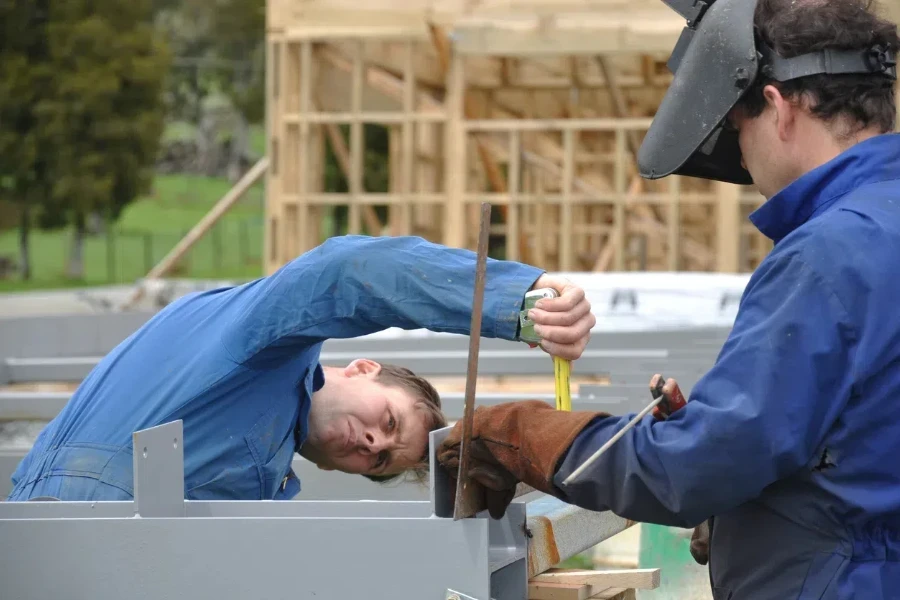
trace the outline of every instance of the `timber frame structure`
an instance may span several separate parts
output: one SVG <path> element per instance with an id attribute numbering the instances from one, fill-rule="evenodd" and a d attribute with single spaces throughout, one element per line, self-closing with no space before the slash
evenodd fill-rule
<path id="1" fill-rule="evenodd" d="M 552 271 L 625 271 L 629 270 L 751 272 L 771 249 L 771 242 L 757 231 L 746 217 L 765 200 L 754 188 L 674 176 L 658 181 L 643 180 L 637 173 L 635 154 L 672 77 L 665 64 L 685 22 L 660 0 L 412 0 L 402 3 L 374 0 L 364 5 L 346 0 L 269 0 L 267 7 L 267 119 L 269 168 L 266 197 L 265 274 L 337 233 L 322 225 L 337 206 L 347 208 L 347 234 L 416 235 L 451 246 L 475 249 L 480 201 L 497 205 L 491 244 L 503 246 L 500 257 L 528 262 Z M 366 126 L 387 127 L 389 137 L 388 190 L 366 188 Z M 347 192 L 325 192 L 325 147 L 333 153 L 347 183 Z M 895 20 L 900 8 L 886 6 Z"/>
<path id="2" fill-rule="evenodd" d="M 502 256 L 556 271 L 652 270 L 750 272 L 771 248 L 745 217 L 764 200 L 754 189 L 681 177 L 646 182 L 637 175 L 635 154 L 672 77 L 665 63 L 685 22 L 659 0 L 522 0 L 371 2 L 364 8 L 344 0 L 268 0 L 268 171 L 265 263 L 267 274 L 335 233 L 323 229 L 323 216 L 336 206 L 348 207 L 347 232 L 375 235 L 418 235 L 453 247 L 476 247 L 478 204 L 486 200 L 497 206 L 492 240 L 505 246 Z M 365 189 L 366 125 L 386 126 L 390 134 L 389 190 Z M 325 145 L 329 145 L 348 182 L 347 193 L 324 192 Z"/>

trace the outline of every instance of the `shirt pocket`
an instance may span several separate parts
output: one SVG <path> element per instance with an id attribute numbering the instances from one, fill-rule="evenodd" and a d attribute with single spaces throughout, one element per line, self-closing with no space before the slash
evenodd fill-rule
<path id="1" fill-rule="evenodd" d="M 295 446 L 293 422 L 285 417 L 275 408 L 271 408 L 254 424 L 245 437 L 256 467 L 259 483 L 260 499 L 273 500 L 290 472 Z"/>

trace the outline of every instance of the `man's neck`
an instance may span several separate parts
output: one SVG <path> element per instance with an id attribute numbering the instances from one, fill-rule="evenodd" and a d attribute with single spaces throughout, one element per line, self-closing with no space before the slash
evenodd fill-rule
<path id="1" fill-rule="evenodd" d="M 806 134 L 803 138 L 802 146 L 798 151 L 798 172 L 795 178 L 799 177 L 831 161 L 844 152 L 859 143 L 883 133 L 876 128 L 872 127 L 851 133 L 852 128 L 843 123 L 838 123 L 831 126 L 825 124 L 817 119 L 813 123 L 809 124 Z"/>

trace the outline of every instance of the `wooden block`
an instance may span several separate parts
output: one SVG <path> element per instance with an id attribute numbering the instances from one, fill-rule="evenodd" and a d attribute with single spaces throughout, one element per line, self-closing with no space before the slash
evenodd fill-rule
<path id="1" fill-rule="evenodd" d="M 528 596 L 529 600 L 586 600 L 592 597 L 592 596 L 606 590 L 599 590 L 587 585 L 564 583 L 537 583 L 529 582 L 529 587 Z"/>
<path id="2" fill-rule="evenodd" d="M 529 582 L 544 583 L 564 583 L 594 586 L 599 589 L 604 589 L 614 587 L 642 589 L 654 589 L 658 587 L 660 582 L 660 568 L 652 569 L 590 570 L 568 569 L 551 569 L 532 578 Z"/>
<path id="3" fill-rule="evenodd" d="M 635 589 L 617 587 L 604 589 L 599 591 L 591 586 L 580 586 L 573 584 L 560 584 L 549 583 L 545 584 L 529 584 L 529 600 L 635 600 Z"/>
<path id="4" fill-rule="evenodd" d="M 567 569 L 552 569 L 530 579 L 529 584 L 529 600 L 586 600 L 592 598 L 607 598 L 607 596 L 598 595 L 612 589 L 622 590 L 645 589 L 656 589 L 660 582 L 660 569 L 651 569 L 610 570 L 602 571 Z M 614 594 L 608 598 L 619 597 Z"/>
<path id="5" fill-rule="evenodd" d="M 589 600 L 635 600 L 636 596 L 634 589 L 612 588 L 604 591 L 597 595 L 591 597 Z"/>

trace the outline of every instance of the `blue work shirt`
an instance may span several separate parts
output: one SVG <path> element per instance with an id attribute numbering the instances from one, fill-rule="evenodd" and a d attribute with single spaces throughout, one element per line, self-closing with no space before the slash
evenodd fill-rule
<path id="1" fill-rule="evenodd" d="M 569 502 L 642 522 L 692 527 L 713 516 L 709 572 L 716 600 L 887 598 L 900 595 L 900 419 L 896 410 L 900 394 L 900 135 L 888 134 L 865 140 L 795 181 L 752 213 L 751 221 L 776 244 L 749 280 L 732 330 L 713 368 L 694 386 L 686 406 L 663 423 L 646 417 L 568 487 L 561 482 L 632 417 L 596 419 L 578 436 L 554 477 Z"/>
<path id="2" fill-rule="evenodd" d="M 185 496 L 190 499 L 288 499 L 299 493 L 300 484 L 291 469 L 291 460 L 306 438 L 311 396 L 325 381 L 319 361 L 321 345 L 327 339 L 360 336 L 393 327 L 469 334 L 477 256 L 471 251 L 438 246 L 416 237 L 334 237 L 282 267 L 275 274 L 245 284 L 182 297 L 166 307 L 104 357 L 84 380 L 60 414 L 46 426 L 14 474 L 10 501 L 49 495 L 64 500 L 127 500 L 133 497 L 132 432 L 176 420 L 183 419 L 184 439 Z M 544 271 L 511 261 L 488 260 L 481 334 L 493 338 L 514 340 L 523 297 Z"/>

